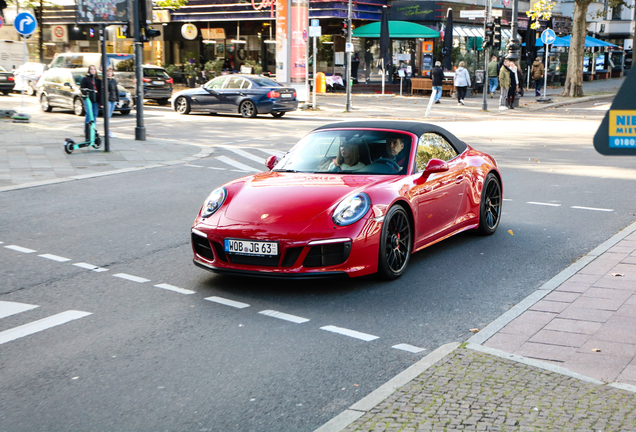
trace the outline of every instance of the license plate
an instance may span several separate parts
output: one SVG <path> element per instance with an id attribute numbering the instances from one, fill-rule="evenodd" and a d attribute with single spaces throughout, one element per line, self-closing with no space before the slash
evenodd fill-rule
<path id="1" fill-rule="evenodd" d="M 116 105 L 118 108 L 122 108 L 124 104 L 124 102 L 125 101 L 121 100 L 120 101 L 116 103 Z"/>
<path id="2" fill-rule="evenodd" d="M 225 239 L 224 246 L 226 253 L 240 255 L 261 256 L 265 256 L 269 257 L 278 255 L 278 243 L 274 242 L 265 242 L 235 239 Z"/>
<path id="3" fill-rule="evenodd" d="M 283 93 L 282 95 L 281 93 L 281 97 L 286 98 L 292 98 L 292 94 L 287 93 Z"/>
<path id="4" fill-rule="evenodd" d="M 0 81 L 7 81 L 7 77 L 1 76 L 0 77 Z"/>
<path id="5" fill-rule="evenodd" d="M 153 81 L 152 84 L 157 85 L 162 85 L 165 84 L 161 81 Z"/>

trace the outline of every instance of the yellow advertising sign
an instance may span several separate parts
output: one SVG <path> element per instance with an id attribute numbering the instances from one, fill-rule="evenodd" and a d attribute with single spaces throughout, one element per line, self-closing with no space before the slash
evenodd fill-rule
<path id="1" fill-rule="evenodd" d="M 609 110 L 609 147 L 614 148 L 634 148 L 636 145 L 636 110 Z"/>

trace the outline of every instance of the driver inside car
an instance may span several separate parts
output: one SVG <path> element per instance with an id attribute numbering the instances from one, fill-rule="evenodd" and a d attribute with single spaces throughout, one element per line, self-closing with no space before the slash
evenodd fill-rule
<path id="1" fill-rule="evenodd" d="M 406 160 L 406 155 L 401 154 L 405 146 L 404 139 L 399 137 L 395 137 L 387 141 L 386 148 L 386 154 L 382 155 L 378 160 L 383 159 L 387 159 L 394 162 L 402 169 Z"/>

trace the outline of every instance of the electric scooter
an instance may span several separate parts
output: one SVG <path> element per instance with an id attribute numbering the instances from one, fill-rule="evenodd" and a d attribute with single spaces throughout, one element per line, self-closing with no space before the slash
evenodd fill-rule
<path id="1" fill-rule="evenodd" d="M 90 120 L 88 124 L 89 133 L 89 137 L 88 141 L 76 143 L 70 138 L 65 139 L 64 149 L 66 153 L 71 154 L 76 149 L 87 147 L 93 147 L 97 149 L 101 146 L 101 138 L 98 134 L 96 126 L 95 116 L 92 109 L 93 105 L 92 103 L 85 103 L 89 97 L 88 94 L 89 91 L 95 92 L 95 90 L 87 89 L 82 89 L 82 97 Z"/>

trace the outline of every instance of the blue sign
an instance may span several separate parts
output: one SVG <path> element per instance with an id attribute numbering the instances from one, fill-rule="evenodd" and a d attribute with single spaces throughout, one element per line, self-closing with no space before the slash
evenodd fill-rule
<path id="1" fill-rule="evenodd" d="M 35 17 L 31 14 L 27 12 L 22 12 L 16 16 L 14 22 L 14 26 L 16 30 L 20 35 L 24 36 L 28 36 L 32 34 L 37 27 L 37 23 Z"/>
<path id="2" fill-rule="evenodd" d="M 554 43 L 556 39 L 556 35 L 554 31 L 549 28 L 542 32 L 541 37 L 542 42 L 547 45 L 552 44 Z"/>
<path id="3" fill-rule="evenodd" d="M 315 19 L 312 19 L 311 22 L 311 26 L 315 27 L 319 26 L 319 20 Z"/>

